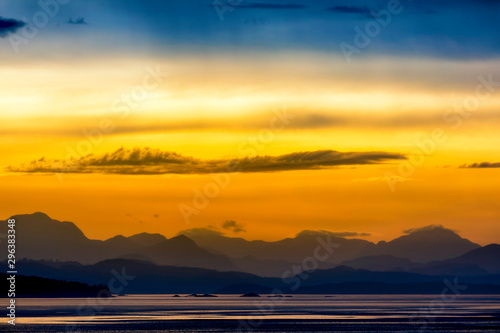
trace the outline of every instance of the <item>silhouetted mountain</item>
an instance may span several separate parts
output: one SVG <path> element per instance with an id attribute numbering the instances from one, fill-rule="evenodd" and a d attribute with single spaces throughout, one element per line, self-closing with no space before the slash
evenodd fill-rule
<path id="1" fill-rule="evenodd" d="M 326 270 L 319 270 L 309 276 L 303 284 L 308 285 L 312 284 L 316 285 L 333 283 L 352 282 L 373 282 L 396 283 L 416 283 L 443 280 L 435 276 L 430 276 L 413 273 L 403 272 L 377 272 L 360 269 L 356 269 L 345 266 L 339 266 L 334 268 Z M 304 274 L 308 274 L 306 271 Z"/>
<path id="2" fill-rule="evenodd" d="M 18 266 L 23 268 L 23 273 L 27 275 L 33 275 L 52 279 L 76 281 L 88 284 L 107 284 L 114 279 L 113 285 L 118 288 L 125 287 L 120 292 L 131 294 L 172 294 L 213 293 L 217 290 L 233 284 L 252 284 L 272 286 L 280 284 L 281 279 L 264 278 L 251 274 L 236 272 L 226 272 L 197 268 L 165 266 L 159 266 L 148 262 L 115 259 L 100 262 L 93 265 L 61 265 L 57 267 L 43 262 L 33 261 L 21 261 Z"/>
<path id="3" fill-rule="evenodd" d="M 265 278 L 250 274 L 235 272 L 223 272 L 205 269 L 167 266 L 160 266 L 145 262 L 115 259 L 103 261 L 93 265 L 85 265 L 23 261 L 18 264 L 26 275 L 33 275 L 60 280 L 76 281 L 88 284 L 107 284 L 111 281 L 113 287 L 120 287 L 119 292 L 130 294 L 194 294 L 233 293 L 242 294 L 248 292 L 268 293 L 275 289 L 282 290 L 285 294 L 294 293 L 348 293 L 384 293 L 440 293 L 446 286 L 445 280 L 453 282 L 456 277 L 447 275 L 433 276 L 403 272 L 372 272 L 364 270 L 358 270 L 343 266 L 327 270 L 319 270 L 313 273 L 304 272 L 300 275 L 284 280 L 280 278 Z M 500 275 L 487 275 L 489 276 L 459 277 L 458 284 L 467 285 L 467 293 L 471 293 L 475 290 L 479 290 L 483 293 L 496 293 L 500 284 Z M 347 289 L 338 289 L 341 284 L 358 286 L 359 290 Z M 432 285 L 432 288 L 420 288 L 419 285 Z M 386 287 L 379 289 L 381 285 Z"/>
<path id="4" fill-rule="evenodd" d="M 280 277 L 283 273 L 291 268 L 295 264 L 282 260 L 259 260 L 251 256 L 247 256 L 243 258 L 231 258 L 231 260 L 238 269 L 240 271 L 255 274 L 266 277 Z M 328 268 L 333 265 L 327 264 L 321 264 L 320 267 L 324 268 Z"/>
<path id="5" fill-rule="evenodd" d="M 270 294 L 274 291 L 271 287 L 262 285 L 243 283 L 232 285 L 220 289 L 215 292 L 217 294 L 245 294 L 253 292 L 259 294 Z"/>
<path id="6" fill-rule="evenodd" d="M 454 263 L 443 261 L 445 262 L 432 262 L 424 265 L 420 267 L 409 270 L 412 272 L 429 275 L 443 275 L 466 276 L 482 276 L 490 273 L 478 265 L 474 264 L 468 264 Z"/>
<path id="7" fill-rule="evenodd" d="M 190 267 L 194 267 L 211 268 L 221 270 L 237 270 L 230 260 L 221 255 L 215 255 L 200 247 L 192 240 L 183 235 L 179 235 L 179 236 L 169 239 L 155 245 L 146 248 L 141 252 L 147 257 L 152 259 L 156 262 L 165 265 L 184 267 L 188 261 Z"/>
<path id="8" fill-rule="evenodd" d="M 356 239 L 348 239 L 335 236 L 335 234 L 323 231 L 304 231 L 298 234 L 293 238 L 288 238 L 273 242 L 259 241 L 261 240 L 248 241 L 242 238 L 235 238 L 227 237 L 207 229 L 191 229 L 180 232 L 193 240 L 199 245 L 216 253 L 222 254 L 231 259 L 237 259 L 238 266 L 247 268 L 255 265 L 254 261 L 278 261 L 290 263 L 301 263 L 304 258 L 309 256 L 313 256 L 315 249 L 321 244 L 317 241 L 319 237 L 326 241 L 328 237 L 332 243 L 339 244 L 334 252 L 330 254 L 325 262 L 320 262 L 326 267 L 332 267 L 344 260 L 348 260 L 358 257 L 361 252 L 376 246 L 372 243 L 364 240 Z M 267 270 L 267 274 L 272 273 Z M 245 261 L 247 257 L 248 262 Z"/>
<path id="9" fill-rule="evenodd" d="M 379 242 L 376 247 L 364 250 L 361 256 L 390 255 L 409 259 L 415 262 L 424 263 L 437 260 L 442 260 L 457 257 L 481 246 L 461 237 L 450 229 L 443 228 L 442 226 L 430 226 L 424 228 L 407 231 L 408 234 L 400 237 L 389 242 Z"/>
<path id="10" fill-rule="evenodd" d="M 346 239 L 325 231 L 303 231 L 293 238 L 289 238 L 274 242 L 256 241 L 248 241 L 242 238 L 230 238 L 210 229 L 192 229 L 181 232 L 191 238 L 199 245 L 214 253 L 220 253 L 231 259 L 240 270 L 266 276 L 278 276 L 292 265 L 300 263 L 306 256 L 311 256 L 318 245 L 318 238 L 325 239 L 329 238 L 331 243 L 335 243 L 339 245 L 326 261 L 318 263 L 321 269 L 334 267 L 339 264 L 379 271 L 406 271 L 419 268 L 421 263 L 457 257 L 480 246 L 462 238 L 451 230 L 438 226 L 430 226 L 421 229 L 409 230 L 408 234 L 388 242 L 380 242 L 376 245 L 368 241 L 356 239 Z M 463 267 L 462 271 L 465 272 L 467 268 Z M 457 266 L 456 271 L 461 271 Z"/>
<path id="11" fill-rule="evenodd" d="M 226 257 L 219 255 L 215 255 L 199 247 L 196 243 L 184 236 L 164 239 L 160 242 L 161 237 L 155 235 L 145 234 L 136 235 L 129 238 L 119 235 L 104 241 L 88 239 L 73 223 L 54 220 L 42 213 L 37 213 L 28 215 L 19 215 L 12 217 L 16 220 L 17 248 L 16 258 L 20 259 L 25 258 L 40 260 L 76 261 L 86 264 L 95 263 L 103 260 L 121 257 L 138 258 L 145 258 L 159 264 L 192 267 L 201 267 L 222 270 L 232 270 L 236 268 Z M 7 233 L 7 224 L 4 220 L 0 225 L 0 232 Z M 5 260 L 7 252 L 0 253 L 0 260 Z M 149 238 L 153 244 L 145 243 Z"/>
<path id="12" fill-rule="evenodd" d="M 117 259 L 121 259 L 139 261 L 149 262 L 152 263 L 157 264 L 155 261 L 141 254 L 135 254 L 131 253 L 133 254 L 122 255 L 115 258 Z"/>
<path id="13" fill-rule="evenodd" d="M 430 264 L 438 264 L 457 265 L 461 265 L 478 266 L 482 269 L 490 273 L 500 274 L 500 244 L 492 244 L 487 246 L 473 250 L 463 255 L 456 258 L 446 260 L 439 262 L 434 262 Z"/>
<path id="14" fill-rule="evenodd" d="M 377 272 L 359 269 L 355 269 L 345 266 L 339 266 L 334 268 L 325 270 L 318 270 L 311 274 L 308 272 L 303 272 L 301 276 L 302 281 L 299 286 L 319 285 L 335 283 L 354 282 L 377 282 L 393 284 L 408 283 L 417 283 L 438 282 L 442 283 L 446 279 L 453 281 L 457 276 L 448 274 L 438 275 L 429 275 L 407 272 Z M 480 276 L 461 276 L 459 282 L 475 284 L 500 284 L 500 275 L 488 275 Z M 291 284 L 296 283 L 296 278 L 292 277 L 286 280 Z"/>
<path id="15" fill-rule="evenodd" d="M 68 282 L 31 276 L 17 275 L 16 278 L 16 283 L 17 287 L 15 291 L 15 297 L 18 298 L 24 297 L 31 298 L 46 298 L 89 297 L 111 297 L 112 295 L 107 286 L 103 285 L 98 285 L 90 286 L 86 284 L 77 282 Z M 7 278 L 10 276 L 8 275 L 0 273 L 0 280 L 2 280 L 4 286 L 3 290 L 8 291 L 10 282 Z M 4 292 L 0 297 L 7 297 L 7 292 Z"/>
<path id="16" fill-rule="evenodd" d="M 16 220 L 18 259 L 27 258 L 41 260 L 75 261 L 86 264 L 92 264 L 103 260 L 117 258 L 140 260 L 162 265 L 205 268 L 226 271 L 240 271 L 270 277 L 280 277 L 295 265 L 301 264 L 305 258 L 315 256 L 318 248 L 324 260 L 317 260 L 319 270 L 332 268 L 341 265 L 372 271 L 398 271 L 435 275 L 482 276 L 486 273 L 500 273 L 498 244 L 483 248 L 461 237 L 451 230 L 438 226 L 433 226 L 407 231 L 405 235 L 388 242 L 380 242 L 376 245 L 364 240 L 343 238 L 334 233 L 326 231 L 302 231 L 294 237 L 273 242 L 259 241 L 248 241 L 242 238 L 227 237 L 216 231 L 208 229 L 192 229 L 181 232 L 179 236 L 169 239 L 159 234 L 143 233 L 128 237 L 119 235 L 104 241 L 88 239 L 73 223 L 56 221 L 41 213 L 13 216 Z M 0 223 L 0 232 L 7 233 L 7 223 Z M 6 260 L 6 251 L 0 254 L 0 260 Z"/>
<path id="17" fill-rule="evenodd" d="M 135 243 L 142 246 L 150 246 L 158 244 L 168 239 L 164 236 L 160 234 L 154 233 L 156 234 L 146 233 L 141 233 L 128 237 L 131 240 Z"/>
<path id="18" fill-rule="evenodd" d="M 348 266 L 352 268 L 369 270 L 374 271 L 405 271 L 422 266 L 422 264 L 415 263 L 408 259 L 404 258 L 400 258 L 389 255 L 381 255 L 377 256 L 370 256 L 362 257 L 347 261 L 342 262 L 342 265 Z"/>
<path id="19" fill-rule="evenodd" d="M 305 294 L 345 294 L 378 295 L 383 294 L 406 295 L 440 295 L 447 286 L 441 282 L 413 283 L 392 283 L 370 282 L 343 282 L 343 283 L 308 286 L 301 287 L 301 292 Z M 482 284 L 468 284 L 465 290 L 460 290 L 460 294 L 477 295 L 481 295 L 492 294 L 496 295 L 500 294 L 500 285 Z"/>
<path id="20" fill-rule="evenodd" d="M 435 261 L 425 264 L 419 263 L 415 263 L 408 259 L 399 258 L 391 256 L 372 256 L 362 257 L 352 260 L 343 262 L 344 265 L 358 269 L 363 269 L 372 271 L 395 272 L 399 271 L 416 273 L 428 275 L 443 275 L 466 276 L 480 276 L 487 275 L 491 273 L 500 273 L 500 245 L 493 244 L 482 248 L 473 250 L 460 257 L 441 261 Z"/>

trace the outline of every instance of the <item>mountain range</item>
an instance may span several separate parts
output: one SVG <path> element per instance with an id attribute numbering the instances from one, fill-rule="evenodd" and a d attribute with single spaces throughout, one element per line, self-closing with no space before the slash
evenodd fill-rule
<path id="1" fill-rule="evenodd" d="M 305 272 L 287 279 L 264 277 L 242 272 L 223 272 L 207 269 L 156 265 L 149 262 L 123 259 L 104 260 L 92 265 L 82 265 L 78 263 L 46 262 L 29 260 L 23 260 L 18 264 L 24 275 L 41 277 L 55 280 L 74 281 L 91 285 L 100 284 L 110 285 L 109 289 L 116 293 L 115 288 L 119 288 L 119 293 L 134 294 L 241 294 L 255 292 L 268 294 L 272 293 L 295 294 L 321 294 L 340 293 L 355 294 L 394 293 L 405 294 L 440 293 L 450 283 L 457 283 L 464 286 L 462 293 L 500 294 L 500 275 L 469 276 L 459 277 L 448 275 L 428 275 L 404 272 L 375 272 L 343 266 L 312 272 Z"/>
<path id="2" fill-rule="evenodd" d="M 12 217 L 16 222 L 16 245 L 17 251 L 16 256 L 19 260 L 23 258 L 41 260 L 75 261 L 84 264 L 91 264 L 108 259 L 117 258 L 141 259 L 164 265 L 211 268 L 218 270 L 235 270 L 236 268 L 229 259 L 221 255 L 213 254 L 197 245 L 194 241 L 182 235 L 169 239 L 157 234 L 141 234 L 130 237 L 116 236 L 105 241 L 88 239 L 80 229 L 73 222 L 62 222 L 54 220 L 41 212 L 28 215 L 17 215 Z M 7 223 L 3 222 L 0 227 L 0 232 L 7 234 Z M 2 254 L 5 261 L 6 250 Z"/>
<path id="3" fill-rule="evenodd" d="M 302 231 L 294 237 L 272 242 L 260 241 L 249 241 L 242 238 L 227 237 L 209 229 L 192 229 L 181 232 L 175 237 L 169 239 L 159 234 L 142 233 L 128 237 L 119 235 L 103 241 L 90 239 L 72 222 L 62 222 L 52 219 L 44 213 L 11 216 L 16 220 L 17 250 L 17 259 L 46 260 L 65 262 L 77 262 L 83 265 L 92 265 L 109 259 L 120 259 L 145 262 L 161 266 L 201 268 L 218 271 L 249 273 L 265 277 L 280 277 L 295 265 L 301 265 L 305 258 L 312 257 L 319 243 L 318 239 L 337 245 L 335 249 L 325 260 L 317 260 L 319 270 L 325 270 L 337 267 L 346 267 L 374 272 L 402 272 L 438 276 L 444 275 L 467 276 L 481 276 L 500 273 L 500 245 L 494 244 L 483 247 L 459 236 L 453 231 L 440 226 L 434 226 L 408 231 L 405 235 L 388 242 L 383 241 L 376 244 L 365 240 L 340 237 L 333 233 L 325 231 Z M 7 234 L 7 223 L 0 223 L 0 233 Z M 5 251 L 0 254 L 0 260 L 6 260 Z"/>

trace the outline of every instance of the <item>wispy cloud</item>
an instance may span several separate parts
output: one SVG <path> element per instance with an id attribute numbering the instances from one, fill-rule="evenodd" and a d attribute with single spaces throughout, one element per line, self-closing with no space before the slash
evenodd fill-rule
<path id="1" fill-rule="evenodd" d="M 74 20 L 71 18 L 66 22 L 67 24 L 78 25 L 84 25 L 88 24 L 85 19 L 86 18 L 80 17 L 79 17 Z"/>
<path id="2" fill-rule="evenodd" d="M 354 6 L 335 6 L 327 8 L 327 11 L 333 12 L 341 14 L 359 14 L 365 16 L 372 17 L 370 9 L 366 7 Z"/>
<path id="3" fill-rule="evenodd" d="M 467 169 L 481 169 L 496 168 L 500 168 L 500 161 L 499 163 L 483 162 L 482 162 L 480 163 L 464 164 L 460 166 L 460 168 Z"/>
<path id="4" fill-rule="evenodd" d="M 19 29 L 25 26 L 27 24 L 24 22 L 19 20 L 0 17 L 0 37 L 4 37 L 8 35 L 10 33 L 14 33 Z"/>
<path id="5" fill-rule="evenodd" d="M 50 160 L 42 158 L 17 167 L 9 166 L 7 170 L 11 172 L 34 173 L 96 173 L 142 175 L 169 174 L 203 174 L 227 172 L 262 172 L 300 170 L 317 170 L 341 166 L 364 165 L 384 163 L 388 161 L 406 159 L 404 155 L 396 153 L 380 152 L 341 152 L 329 150 L 298 152 L 277 156 L 265 156 L 247 157 L 235 159 L 223 159 L 203 160 L 173 152 L 163 151 L 158 149 L 142 148 L 126 149 L 122 147 L 116 151 L 97 156 L 93 154 L 78 158 L 73 158 L 65 161 L 57 160 Z"/>
<path id="6" fill-rule="evenodd" d="M 500 163 L 483 162 L 481 163 L 465 164 L 460 166 L 460 168 L 500 168 Z"/>
<path id="7" fill-rule="evenodd" d="M 371 236 L 371 233 L 360 232 L 346 231 L 338 231 L 316 230 L 305 230 L 298 233 L 296 237 L 305 236 L 319 236 L 330 235 L 336 237 L 366 237 Z"/>
<path id="8" fill-rule="evenodd" d="M 296 234 L 296 237 L 309 236 L 316 237 L 321 236 L 330 235 L 334 237 L 366 237 L 371 236 L 371 233 L 362 232 L 344 231 L 338 231 L 316 230 L 304 230 Z M 222 236 L 227 236 L 219 228 L 210 225 L 203 228 L 197 228 L 187 229 L 179 232 L 178 235 L 183 234 L 188 237 L 197 238 L 201 237 L 206 238 Z M 224 224 L 227 222 L 235 222 L 233 221 L 225 221 L 221 226 L 224 230 Z M 232 223 L 228 224 L 232 227 Z M 236 221 L 236 225 L 238 224 Z M 233 230 L 235 233 L 237 232 Z"/>
<path id="9" fill-rule="evenodd" d="M 297 9 L 302 9 L 306 8 L 306 6 L 301 4 L 289 3 L 281 4 L 273 3 L 251 2 L 245 2 L 239 3 L 233 2 L 235 3 L 227 2 L 226 6 L 230 7 L 248 9 L 274 9 L 278 10 Z M 215 5 L 212 6 L 222 6 L 219 4 Z"/>
<path id="10" fill-rule="evenodd" d="M 190 238 L 205 237 L 213 237 L 222 236 L 225 234 L 224 233 L 211 226 L 203 228 L 194 228 L 181 231 L 176 235 L 184 235 Z"/>
<path id="11" fill-rule="evenodd" d="M 245 225 L 245 224 L 237 222 L 233 220 L 226 220 L 221 224 L 221 228 L 227 230 L 229 230 L 235 233 L 246 232 Z"/>
<path id="12" fill-rule="evenodd" d="M 419 228 L 408 229 L 403 231 L 404 234 L 412 234 L 420 232 L 430 231 L 437 230 L 451 230 L 444 227 L 445 226 L 438 224 L 440 225 L 430 225 Z"/>

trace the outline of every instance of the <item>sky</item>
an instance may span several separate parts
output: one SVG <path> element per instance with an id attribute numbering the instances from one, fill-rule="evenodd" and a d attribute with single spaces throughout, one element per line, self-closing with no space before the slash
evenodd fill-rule
<path id="1" fill-rule="evenodd" d="M 221 228 L 228 236 L 272 240 L 292 236 L 304 229 L 357 233 L 372 241 L 393 239 L 408 229 L 439 223 L 482 245 L 499 242 L 500 124 L 500 0 L 412 1 L 265 0 L 255 1 L 198 0 L 176 1 L 102 0 L 72 0 L 20 1 L 0 0 L 0 147 L 1 217 L 41 211 L 56 219 L 74 221 L 88 237 L 101 239 L 144 232 L 158 232 L 170 237 L 187 228 Z M 225 230 L 229 220 L 242 227 Z"/>

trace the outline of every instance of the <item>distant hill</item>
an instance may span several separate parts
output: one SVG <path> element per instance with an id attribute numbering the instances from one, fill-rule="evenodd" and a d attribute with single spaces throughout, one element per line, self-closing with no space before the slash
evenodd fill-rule
<path id="1" fill-rule="evenodd" d="M 108 284 L 110 280 L 124 274 L 133 278 L 126 280 L 127 285 L 122 291 L 128 294 L 177 294 L 181 293 L 190 294 L 194 293 L 207 294 L 233 284 L 252 284 L 274 286 L 280 284 L 281 279 L 265 278 L 250 274 L 237 272 L 222 272 L 208 269 L 154 265 L 153 263 L 132 260 L 114 259 L 104 261 L 91 265 L 80 265 L 60 263 L 56 264 L 37 261 L 23 261 L 17 264 L 22 268 L 24 274 L 60 280 L 76 281 L 88 284 Z"/>
<path id="2" fill-rule="evenodd" d="M 76 225 L 70 222 L 62 222 L 52 219 L 42 212 L 33 214 L 12 216 L 16 220 L 17 246 L 16 258 L 20 259 L 25 258 L 40 260 L 76 261 L 85 264 L 92 264 L 103 260 L 121 257 L 132 258 L 142 258 L 159 264 L 192 267 L 202 267 L 220 270 L 231 270 L 236 269 L 231 261 L 221 255 L 215 255 L 200 247 L 196 243 L 184 236 L 180 236 L 168 239 L 160 235 L 143 234 L 127 237 L 119 235 L 104 241 L 88 239 Z M 7 233 L 7 224 L 4 220 L 0 225 L 0 232 Z M 2 251 L 0 255 L 0 260 L 5 260 L 7 251 Z"/>
<path id="3" fill-rule="evenodd" d="M 430 226 L 424 228 L 408 231 L 408 234 L 395 239 L 389 242 L 380 242 L 373 248 L 367 249 L 362 252 L 360 256 L 372 256 L 389 255 L 409 259 L 415 262 L 421 263 L 425 263 L 437 260 L 442 260 L 457 257 L 480 247 L 481 246 L 461 237 L 453 231 L 440 226 Z"/>
<path id="4" fill-rule="evenodd" d="M 423 263 L 457 257 L 481 246 L 461 237 L 451 230 L 440 226 L 432 226 L 409 231 L 407 235 L 402 236 L 389 242 L 380 242 L 376 244 L 361 239 L 347 239 L 325 231 L 304 231 L 293 237 L 274 242 L 256 241 L 248 241 L 242 238 L 230 238 L 208 229 L 191 229 L 180 232 L 194 240 L 197 244 L 214 253 L 222 254 L 231 259 L 240 270 L 266 276 L 276 276 L 293 265 L 301 263 L 304 258 L 313 254 L 318 244 L 318 237 L 324 239 L 330 238 L 331 242 L 339 245 L 325 262 L 319 262 L 319 268 L 325 269 L 334 267 L 340 264 L 358 268 L 380 271 L 404 271 L 418 268 Z"/>
<path id="5" fill-rule="evenodd" d="M 168 239 L 164 236 L 160 234 L 142 233 L 131 236 L 127 238 L 131 240 L 131 241 L 139 245 L 144 246 L 149 246 L 156 245 L 163 242 L 167 240 Z"/>
<path id="6" fill-rule="evenodd" d="M 278 261 L 290 263 L 300 263 L 305 257 L 312 256 L 318 244 L 318 237 L 325 239 L 330 236 L 331 242 L 339 245 L 326 261 L 326 264 L 330 264 L 330 267 L 343 261 L 358 257 L 363 251 L 374 247 L 375 245 L 369 241 L 357 239 L 349 239 L 335 236 L 335 234 L 322 231 L 302 231 L 293 238 L 287 238 L 279 241 L 269 242 L 257 240 L 249 241 L 242 238 L 232 238 L 221 235 L 206 229 L 191 229 L 180 232 L 192 239 L 199 245 L 216 253 L 223 254 L 231 259 L 238 259 L 241 265 L 251 265 L 251 263 L 241 263 L 242 259 L 247 258 L 251 261 Z"/>
<path id="7" fill-rule="evenodd" d="M 44 213 L 15 215 L 17 235 L 18 259 L 53 260 L 65 262 L 78 262 L 84 264 L 92 264 L 105 260 L 118 258 L 136 260 L 162 265 L 213 269 L 221 271 L 239 271 L 267 277 L 279 277 L 296 265 L 301 265 L 304 259 L 315 255 L 316 249 L 326 243 L 335 244 L 335 249 L 322 260 L 317 261 L 318 269 L 325 270 L 342 265 L 358 269 L 383 272 L 404 272 L 434 275 L 480 276 L 487 274 L 500 272 L 499 245 L 494 244 L 483 248 L 452 231 L 441 226 L 432 226 L 406 231 L 405 235 L 388 242 L 373 243 L 365 240 L 341 237 L 334 232 L 305 230 L 293 237 L 271 242 L 228 237 L 216 231 L 202 228 L 186 230 L 175 237 L 169 239 L 160 234 L 142 233 L 128 237 L 118 235 L 105 241 L 88 239 L 80 229 L 72 222 L 62 222 L 52 219 Z M 0 233 L 7 233 L 7 223 L 0 223 Z M 0 252 L 0 260 L 5 260 L 7 252 Z"/>
<path id="8" fill-rule="evenodd" d="M 310 286 L 304 286 L 300 291 L 305 294 L 342 294 L 349 295 L 353 294 L 372 295 L 390 294 L 397 295 L 440 295 L 446 287 L 442 282 L 412 283 L 401 283 L 397 284 L 393 283 L 371 282 L 345 282 L 341 283 Z M 500 295 L 500 285 L 484 284 L 473 284 L 468 286 L 465 290 L 460 291 L 461 294 L 480 295 L 492 294 L 496 295 Z"/>
<path id="9" fill-rule="evenodd" d="M 16 283 L 17 287 L 15 293 L 16 298 L 60 298 L 95 297 L 112 297 L 111 293 L 107 286 L 103 285 L 96 285 L 90 286 L 86 284 L 77 282 L 69 282 L 32 276 L 16 275 Z M 8 275 L 0 273 L 0 279 L 4 286 L 3 290 L 9 290 L 9 281 L 6 279 L 10 276 Z M 0 297 L 7 297 L 7 292 L 4 292 Z"/>
<path id="10" fill-rule="evenodd" d="M 475 249 L 467 253 L 455 258 L 446 260 L 440 262 L 436 262 L 430 263 L 436 265 L 462 265 L 477 266 L 486 271 L 490 273 L 500 274 L 500 244 L 492 244 L 484 247 Z"/>
<path id="11" fill-rule="evenodd" d="M 103 261 L 93 265 L 81 265 L 73 263 L 50 263 L 31 261 L 23 261 L 18 264 L 25 274 L 60 280 L 75 281 L 87 284 L 105 284 L 119 276 L 127 276 L 126 285 L 122 292 L 129 294 L 192 294 L 235 293 L 240 294 L 252 292 L 267 293 L 275 289 L 282 290 L 284 294 L 297 293 L 301 294 L 312 293 L 353 293 L 357 294 L 368 293 L 372 294 L 377 293 L 440 293 L 445 287 L 445 280 L 453 281 L 457 277 L 450 275 L 442 275 L 436 276 L 402 272 L 374 272 L 349 268 L 344 266 L 326 270 L 319 270 L 312 273 L 306 272 L 301 276 L 292 277 L 286 280 L 279 278 L 265 278 L 251 274 L 236 272 L 221 272 L 213 270 L 183 267 L 161 266 L 146 262 L 116 259 Z M 485 276 L 460 277 L 457 282 L 469 286 L 465 293 L 472 293 L 479 290 L 483 293 L 498 293 L 500 284 L 500 275 L 488 275 Z M 290 289 L 298 283 L 298 289 Z M 421 285 L 432 286 L 421 289 Z M 340 289 L 346 285 L 349 289 Z M 351 289 L 357 286 L 357 290 Z"/>
<path id="12" fill-rule="evenodd" d="M 444 275 L 467 276 L 482 276 L 490 274 L 500 274 L 500 245 L 494 244 L 481 248 L 475 249 L 459 257 L 440 261 L 433 261 L 425 264 L 412 262 L 412 260 L 390 256 L 370 256 L 357 258 L 353 260 L 343 262 L 342 264 L 352 268 L 384 272 L 409 272 L 430 275 Z"/>
<path id="13" fill-rule="evenodd" d="M 416 268 L 423 265 L 415 263 L 409 259 L 405 258 L 401 258 L 389 255 L 381 255 L 377 256 L 372 256 L 360 257 L 355 259 L 342 262 L 342 265 L 358 269 L 363 269 L 373 271 L 408 271 L 413 268 Z"/>

